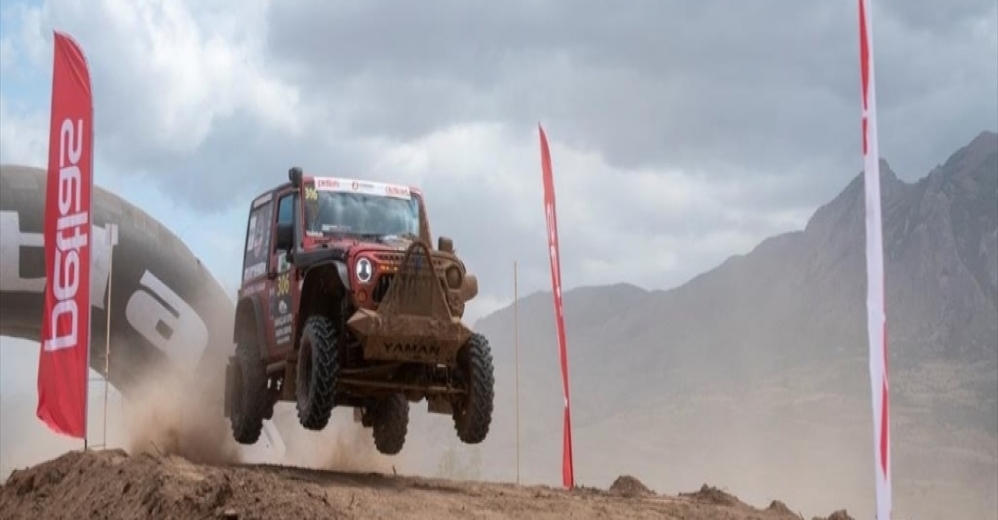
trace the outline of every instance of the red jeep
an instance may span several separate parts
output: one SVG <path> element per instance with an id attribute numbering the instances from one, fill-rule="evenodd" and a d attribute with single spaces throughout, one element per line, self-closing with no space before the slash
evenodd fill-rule
<path id="1" fill-rule="evenodd" d="M 230 420 L 235 440 L 246 445 L 258 441 L 264 419 L 271 418 L 276 400 L 296 401 L 300 424 L 313 431 L 325 428 L 335 405 L 354 407 L 354 418 L 371 428 L 378 450 L 386 455 L 400 452 L 408 429 L 409 403 L 427 399 L 428 412 L 452 414 L 458 436 L 464 443 L 481 443 L 488 433 L 493 407 L 494 379 L 489 341 L 461 322 L 466 302 L 478 294 L 477 280 L 454 253 L 452 240 L 442 237 L 433 251 L 429 225 L 421 190 L 411 187 L 362 180 L 307 176 L 297 166 L 289 171 L 290 181 L 257 197 L 250 205 L 242 283 L 238 296 L 234 336 L 237 348 L 226 369 L 225 414 Z"/>

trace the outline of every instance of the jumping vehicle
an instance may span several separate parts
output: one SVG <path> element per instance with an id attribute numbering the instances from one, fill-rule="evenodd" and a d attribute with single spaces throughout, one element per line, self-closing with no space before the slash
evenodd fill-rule
<path id="1" fill-rule="evenodd" d="M 237 443 L 257 443 L 265 419 L 271 418 L 277 401 L 295 401 L 300 425 L 311 430 L 325 429 L 335 406 L 352 407 L 354 419 L 371 428 L 378 451 L 391 455 L 401 452 L 408 429 L 410 404 L 426 400 L 428 413 L 451 414 L 458 438 L 467 444 L 479 444 L 487 437 L 493 412 L 494 378 L 491 348 L 487 339 L 461 322 L 466 303 L 478 294 L 478 282 L 455 252 L 452 239 L 440 237 L 434 250 L 422 191 L 416 187 L 365 180 L 306 175 L 299 166 L 289 169 L 289 181 L 254 198 L 249 209 L 241 286 L 239 290 L 233 339 L 237 347 L 226 368 L 224 410 Z"/>

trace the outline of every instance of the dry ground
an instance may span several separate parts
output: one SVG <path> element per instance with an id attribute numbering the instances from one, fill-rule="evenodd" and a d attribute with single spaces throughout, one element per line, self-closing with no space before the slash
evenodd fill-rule
<path id="1" fill-rule="evenodd" d="M 0 517 L 9 520 L 36 518 L 76 520 L 82 518 L 109 519 L 192 519 L 223 518 L 254 519 L 306 519 L 310 518 L 363 519 L 406 518 L 416 520 L 425 519 L 578 518 L 778 520 L 800 520 L 800 516 L 779 501 L 762 510 L 748 506 L 732 496 L 706 485 L 697 492 L 672 496 L 657 495 L 631 476 L 621 476 L 609 490 L 582 488 L 570 492 L 547 487 L 520 487 L 510 484 L 458 482 L 395 475 L 322 471 L 279 466 L 199 465 L 180 457 L 145 453 L 132 456 L 121 450 L 97 451 L 74 451 L 30 468 L 14 472 L 0 490 Z M 840 511 L 831 517 L 840 520 L 850 518 Z"/>

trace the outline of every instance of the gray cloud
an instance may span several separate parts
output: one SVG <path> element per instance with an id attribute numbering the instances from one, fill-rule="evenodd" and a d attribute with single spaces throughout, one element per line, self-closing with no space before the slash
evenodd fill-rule
<path id="1" fill-rule="evenodd" d="M 191 3 L 192 12 L 144 7 L 43 10 L 38 39 L 56 22 L 84 42 L 94 71 L 102 160 L 117 170 L 143 174 L 192 210 L 209 213 L 244 204 L 253 193 L 283 179 L 292 163 L 333 175 L 389 178 L 422 183 L 430 199 L 435 231 L 453 236 L 483 280 L 483 290 L 490 299 L 508 296 L 511 259 L 521 259 L 525 287 L 541 288 L 548 284 L 536 133 L 541 120 L 556 146 L 555 160 L 566 284 L 624 281 L 660 286 L 673 285 L 770 235 L 797 226 L 818 205 L 830 199 L 860 170 L 858 37 L 855 3 L 751 2 L 628 2 L 623 4 L 516 0 L 509 2 L 248 2 L 223 12 Z M 882 153 L 902 178 L 919 177 L 982 129 L 998 129 L 998 1 L 939 2 L 874 2 L 874 29 Z M 476 134 L 470 143 L 458 129 L 491 123 L 500 130 Z M 433 156 L 406 160 L 407 147 L 432 151 Z M 157 17 L 130 16 L 121 12 L 145 9 Z M 45 46 L 24 41 L 22 53 Z M 47 5 L 70 6 L 69 0 L 51 0 Z M 402 154 L 387 164 L 385 154 Z"/>
<path id="2" fill-rule="evenodd" d="M 781 22 L 773 23 L 774 9 L 745 8 L 740 13 L 727 4 L 707 2 L 676 6 L 660 2 L 629 3 L 625 5 L 530 3 L 477 4 L 389 5 L 383 2 L 345 11 L 330 3 L 307 6 L 291 3 L 274 4 L 268 33 L 275 62 L 288 63 L 296 80 L 322 85 L 316 96 L 326 97 L 330 86 L 361 78 L 368 89 L 360 101 L 361 130 L 411 138 L 449 123 L 487 118 L 525 127 L 542 118 L 559 129 L 559 138 L 574 146 L 599 150 L 613 165 L 625 168 L 669 164 L 680 166 L 794 168 L 806 157 L 822 157 L 829 153 L 829 145 L 854 132 L 855 108 L 850 117 L 829 118 L 817 125 L 821 114 L 840 113 L 855 106 L 858 87 L 851 13 L 843 7 L 835 18 L 822 10 L 791 3 Z M 832 145 L 832 151 L 843 155 L 849 148 Z"/>
<path id="3" fill-rule="evenodd" d="M 599 150 L 615 167 L 663 166 L 707 167 L 718 174 L 734 169 L 779 171 L 821 168 L 823 175 L 847 175 L 856 172 L 859 82 L 857 21 L 854 4 L 754 3 L 739 7 L 726 2 L 706 1 L 679 5 L 661 2 L 630 2 L 626 4 L 530 3 L 424 3 L 401 6 L 380 1 L 350 10 L 331 3 L 307 5 L 286 2 L 272 6 L 268 35 L 274 60 L 286 63 L 295 80 L 322 85 L 316 94 L 325 98 L 331 86 L 354 80 L 366 88 L 354 113 L 360 131 L 411 138 L 447 124 L 486 118 L 525 127 L 542 118 L 559 129 L 558 137 L 570 145 Z M 909 3 L 892 3 L 874 12 L 881 120 L 885 155 L 893 151 L 901 170 L 918 176 L 945 152 L 994 122 L 998 81 L 988 37 L 959 31 L 973 20 L 995 30 L 994 2 L 977 1 L 932 8 L 933 18 L 909 14 L 917 10 Z M 922 153 L 909 151 L 912 138 L 934 136 L 940 123 L 957 121 L 966 128 L 957 138 Z M 936 24 L 933 32 L 924 33 L 929 22 Z"/>

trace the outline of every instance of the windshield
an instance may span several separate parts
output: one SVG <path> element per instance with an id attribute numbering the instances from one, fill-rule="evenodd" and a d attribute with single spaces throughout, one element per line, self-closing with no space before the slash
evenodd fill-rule
<path id="1" fill-rule="evenodd" d="M 408 189 L 376 183 L 344 181 L 321 181 L 313 182 L 305 184 L 305 229 L 307 233 L 315 235 L 345 234 L 367 236 L 418 236 L 420 229 L 419 207 L 418 199 L 410 194 Z"/>

